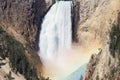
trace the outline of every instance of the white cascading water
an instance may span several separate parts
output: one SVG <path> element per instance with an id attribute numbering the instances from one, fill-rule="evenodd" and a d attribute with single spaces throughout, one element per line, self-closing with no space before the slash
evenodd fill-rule
<path id="1" fill-rule="evenodd" d="M 43 74 L 46 76 L 50 77 L 50 79 L 55 80 L 79 80 L 85 69 L 79 67 L 84 65 L 83 64 L 88 61 L 88 58 L 83 58 L 85 57 L 80 58 L 80 56 L 82 56 L 80 51 L 76 52 L 71 50 L 72 38 L 72 23 L 71 18 L 72 14 L 71 13 L 72 5 L 72 1 L 57 1 L 51 8 L 48 12 L 44 18 L 42 25 L 40 36 L 40 41 L 39 45 L 40 49 L 39 55 L 42 61 L 44 67 L 43 68 Z M 66 51 L 67 50 L 69 51 Z"/>
<path id="2" fill-rule="evenodd" d="M 40 51 L 42 55 L 42 57 L 51 58 L 55 57 L 57 55 L 58 51 L 60 51 L 64 49 L 69 49 L 71 47 L 72 37 L 72 29 L 71 31 L 72 27 L 71 16 L 71 11 L 72 1 L 60 1 L 58 2 L 57 2 L 52 6 L 50 10 L 46 15 L 42 24 L 42 29 L 40 35 L 40 41 L 39 45 L 40 47 Z"/>

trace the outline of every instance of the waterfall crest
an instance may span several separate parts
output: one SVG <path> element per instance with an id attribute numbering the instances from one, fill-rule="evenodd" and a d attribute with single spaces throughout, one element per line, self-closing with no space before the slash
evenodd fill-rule
<path id="1" fill-rule="evenodd" d="M 42 27 L 40 35 L 40 41 L 39 45 L 40 49 L 40 56 L 43 57 L 48 58 L 52 58 L 57 55 L 57 51 L 58 52 L 65 49 L 69 49 L 71 47 L 72 39 L 72 29 L 71 14 L 72 1 L 58 1 L 60 2 L 56 2 L 51 8 L 44 18 L 42 25 Z"/>

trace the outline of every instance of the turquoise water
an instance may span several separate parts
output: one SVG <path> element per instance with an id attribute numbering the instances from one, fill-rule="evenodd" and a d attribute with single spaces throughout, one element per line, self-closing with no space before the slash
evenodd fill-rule
<path id="1" fill-rule="evenodd" d="M 80 80 L 81 78 L 84 74 L 87 67 L 87 64 L 83 64 L 85 65 L 80 66 L 80 68 L 78 69 L 70 75 L 69 74 L 68 78 L 65 79 L 68 80 Z"/>
<path id="2" fill-rule="evenodd" d="M 58 1 L 73 1 L 71 0 L 55 0 Z"/>

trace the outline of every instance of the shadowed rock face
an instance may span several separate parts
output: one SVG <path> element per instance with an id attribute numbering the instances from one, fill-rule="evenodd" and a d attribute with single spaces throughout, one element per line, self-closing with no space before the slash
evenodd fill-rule
<path id="1" fill-rule="evenodd" d="M 26 51 L 25 53 L 29 61 L 33 65 L 37 64 L 38 66 L 36 67 L 40 68 L 41 65 L 40 60 L 37 54 L 34 53 L 37 53 L 38 47 L 38 43 L 37 45 L 38 40 L 38 36 L 41 25 L 42 19 L 45 14 L 50 6 L 54 3 L 54 0 L 0 0 L 0 25 L 6 32 L 12 36 L 18 41 L 22 43 L 26 47 Z M 39 65 L 40 62 L 40 67 Z"/>
<path id="2" fill-rule="evenodd" d="M 37 48 L 36 43 L 37 33 L 41 23 L 42 19 L 42 18 L 45 14 L 46 10 L 53 4 L 51 0 L 0 0 L 0 25 L 3 26 L 4 30 L 5 30 L 10 34 L 16 38 L 17 40 L 24 44 L 26 43 L 30 43 L 30 46 L 36 49 Z"/>

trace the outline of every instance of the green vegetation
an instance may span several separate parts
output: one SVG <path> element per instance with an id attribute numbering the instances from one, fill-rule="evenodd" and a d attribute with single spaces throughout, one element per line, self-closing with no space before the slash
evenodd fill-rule
<path id="1" fill-rule="evenodd" d="M 115 52 L 117 51 L 119 59 L 120 59 L 120 24 L 116 25 L 118 26 L 114 25 L 112 28 L 112 29 L 110 37 L 111 39 L 110 50 L 114 58 L 115 56 Z"/>
<path id="2" fill-rule="evenodd" d="M 3 53 L 2 55 L 3 51 L 0 47 L 0 56 L 3 57 Z"/>
<path id="3" fill-rule="evenodd" d="M 118 24 L 117 25 L 113 25 L 112 29 L 111 30 L 110 39 L 111 37 L 110 49 L 112 56 L 118 59 L 119 61 L 117 66 L 112 66 L 111 69 L 108 79 L 111 80 L 116 80 L 114 79 L 119 80 L 120 80 L 119 73 L 120 75 L 120 22 L 118 19 Z"/>
<path id="4" fill-rule="evenodd" d="M 10 61 L 10 65 L 13 71 L 17 74 L 17 72 L 18 72 L 24 75 L 27 80 L 48 80 L 50 79 L 46 79 L 42 77 L 40 78 L 38 78 L 37 72 L 35 68 L 30 65 L 25 55 L 25 47 L 23 46 L 24 45 L 14 39 L 14 37 L 13 37 L 8 34 L 0 27 L 0 55 L 4 60 L 6 56 L 7 57 L 8 57 Z M 11 73 L 10 74 L 8 77 L 10 77 Z"/>

